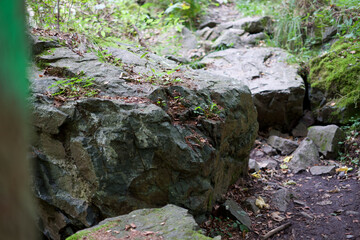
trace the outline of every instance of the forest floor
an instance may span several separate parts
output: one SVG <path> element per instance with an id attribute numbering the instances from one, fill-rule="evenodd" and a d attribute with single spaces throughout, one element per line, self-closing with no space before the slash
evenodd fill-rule
<path id="1" fill-rule="evenodd" d="M 344 175 L 335 172 L 327 175 L 314 176 L 308 170 L 294 174 L 287 169 L 280 169 L 279 165 L 286 156 L 270 155 L 262 151 L 262 147 L 266 145 L 266 138 L 259 136 L 250 156 L 256 158 L 257 163 L 270 159 L 276 159 L 279 163 L 276 168 L 263 170 L 258 174 L 249 174 L 248 179 L 241 179 L 235 184 L 230 187 L 223 199 L 233 199 L 246 210 L 250 217 L 252 225 L 250 231 L 246 233 L 240 231 L 238 222 L 230 218 L 223 212 L 218 210 L 220 206 L 215 207 L 212 216 L 201 226 L 209 236 L 221 235 L 223 239 L 263 239 L 263 236 L 280 226 L 286 228 L 272 235 L 269 239 L 280 239 L 284 240 L 307 239 L 315 240 L 326 239 L 332 240 L 353 239 L 360 239 L 360 193 L 359 168 L 354 166 L 353 170 Z M 225 4 L 208 9 L 208 16 L 215 21 L 222 22 L 230 21 L 241 17 L 234 4 Z M 260 209 L 255 214 L 254 209 L 244 204 L 248 198 L 256 199 L 261 196 L 269 207 Z M 281 199 L 275 198 L 273 193 L 284 188 L 290 195 Z M 339 168 L 345 166 L 345 162 L 322 160 L 321 165 L 335 164 Z M 279 207 L 272 205 L 273 201 L 278 201 L 278 205 L 285 204 L 286 211 L 279 211 Z M 354 154 L 358 156 L 358 151 Z"/>
<path id="2" fill-rule="evenodd" d="M 314 177 L 308 170 L 294 175 L 287 169 L 268 169 L 262 171 L 257 175 L 249 173 L 249 178 L 240 180 L 229 188 L 225 198 L 234 200 L 246 209 L 252 223 L 252 228 L 248 233 L 244 234 L 240 231 L 234 220 L 214 210 L 212 216 L 202 226 L 210 236 L 221 235 L 223 239 L 260 239 L 270 231 L 280 226 L 287 226 L 284 230 L 273 235 L 268 239 L 309 239 L 313 240 L 328 239 L 334 240 L 349 239 L 360 239 L 360 189 L 358 168 L 341 177 L 336 173 Z M 266 161 L 270 158 L 277 159 L 280 163 L 285 156 L 270 156 L 262 151 L 262 146 L 266 145 L 266 138 L 259 138 L 251 154 L 256 157 L 257 162 Z M 260 195 L 269 207 L 261 209 L 255 214 L 252 208 L 244 204 L 248 198 L 257 199 Z M 274 192 L 285 188 L 290 196 L 275 197 Z M 281 211 L 271 203 L 277 200 L 277 205 L 282 204 L 287 205 L 286 210 Z M 329 164 L 329 160 L 322 160 L 321 165 Z M 331 164 L 337 164 L 341 167 L 341 163 L 337 161 L 330 161 Z"/>

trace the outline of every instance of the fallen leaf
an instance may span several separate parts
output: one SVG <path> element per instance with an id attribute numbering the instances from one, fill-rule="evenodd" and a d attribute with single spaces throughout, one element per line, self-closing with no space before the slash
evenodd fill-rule
<path id="1" fill-rule="evenodd" d="M 283 221 L 285 218 L 281 216 L 280 217 L 280 212 L 275 212 L 271 213 L 271 218 L 276 221 L 279 222 Z"/>
<path id="2" fill-rule="evenodd" d="M 260 195 L 256 200 L 255 203 L 255 205 L 259 207 L 261 209 L 265 208 L 268 209 L 270 208 L 269 204 L 266 204 L 264 200 Z"/>
<path id="3" fill-rule="evenodd" d="M 297 183 L 295 181 L 291 180 L 288 181 L 283 184 L 286 185 L 296 185 Z"/>
<path id="4" fill-rule="evenodd" d="M 353 169 L 353 168 L 345 166 L 343 167 L 341 167 L 336 169 L 336 173 L 340 172 L 344 172 L 345 174 L 349 171 L 352 171 Z"/>
<path id="5" fill-rule="evenodd" d="M 294 156 L 288 156 L 284 158 L 283 161 L 285 163 L 286 163 L 290 162 L 293 157 Z"/>
<path id="6" fill-rule="evenodd" d="M 262 177 L 261 176 L 260 171 L 261 173 L 260 169 L 258 172 L 255 172 L 251 174 L 251 176 L 258 179 Z"/>
<path id="7" fill-rule="evenodd" d="M 284 163 L 282 164 L 280 164 L 280 168 L 283 169 L 288 169 L 288 166 Z"/>

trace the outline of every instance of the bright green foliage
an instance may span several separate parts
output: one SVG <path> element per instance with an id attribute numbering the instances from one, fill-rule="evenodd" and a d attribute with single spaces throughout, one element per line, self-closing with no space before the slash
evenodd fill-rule
<path id="1" fill-rule="evenodd" d="M 237 2 L 236 0 L 238 10 L 245 16 L 258 16 L 273 15 L 274 12 L 276 12 L 276 8 L 278 4 L 278 1 L 270 0 L 238 0 Z"/>
<path id="2" fill-rule="evenodd" d="M 182 22 L 177 16 L 170 17 L 166 14 L 161 9 L 157 9 L 155 4 L 148 3 L 141 6 L 132 0 L 124 0 L 104 1 L 100 2 L 96 0 L 60 0 L 60 5 L 57 7 L 57 0 L 27 0 L 27 7 L 31 26 L 52 30 L 59 28 L 60 32 L 64 32 L 75 33 L 86 36 L 86 38 L 96 45 L 105 47 L 108 46 L 117 46 L 117 42 L 128 43 L 133 43 L 138 41 L 138 34 L 136 27 L 140 32 L 145 33 L 149 30 L 150 37 L 157 28 L 157 32 L 166 31 L 171 28 L 176 28 L 181 29 Z M 57 20 L 59 10 L 59 27 Z"/>
<path id="3" fill-rule="evenodd" d="M 301 61 L 305 62 L 318 53 L 317 45 L 321 44 L 325 36 L 325 32 L 330 28 L 336 28 L 338 38 L 356 39 L 360 37 L 360 4 L 358 0 L 288 0 L 284 1 L 256 0 L 252 1 L 248 0 L 238 0 L 237 5 L 240 11 L 245 15 L 270 15 L 274 17 L 274 32 L 268 37 L 267 44 L 269 45 L 283 48 L 297 55 L 295 61 Z"/>
<path id="4" fill-rule="evenodd" d="M 359 104 L 360 102 L 360 42 L 357 40 L 341 40 L 332 46 L 329 52 L 312 60 L 310 63 L 310 78 L 311 86 L 321 89 L 326 92 L 329 99 L 335 99 L 338 107 L 348 107 L 352 106 L 356 108 L 360 108 Z"/>
<path id="5" fill-rule="evenodd" d="M 211 104 L 210 105 L 206 105 L 202 107 L 203 106 L 199 106 L 194 109 L 194 113 L 205 117 L 206 118 L 216 118 L 220 116 L 218 115 L 222 112 L 222 108 L 215 103 L 211 102 Z"/>
<path id="6" fill-rule="evenodd" d="M 81 97 L 90 97 L 98 94 L 99 92 L 98 90 L 93 88 L 93 78 L 87 78 L 75 77 L 70 79 L 60 80 L 56 81 L 54 84 L 49 87 L 50 88 L 58 88 L 59 90 L 51 95 L 55 96 L 58 95 L 62 95 L 68 98 Z"/>
<path id="7" fill-rule="evenodd" d="M 206 9 L 210 2 L 209 0 L 176 0 L 175 3 L 169 2 L 168 8 L 166 9 L 165 14 L 169 14 L 170 17 L 180 18 L 186 21 L 190 26 L 194 24 L 194 20 L 195 22 L 199 16 L 200 15 L 204 13 Z"/>

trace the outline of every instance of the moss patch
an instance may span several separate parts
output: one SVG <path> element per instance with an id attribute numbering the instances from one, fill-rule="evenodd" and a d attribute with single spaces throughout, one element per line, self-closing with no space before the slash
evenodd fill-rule
<path id="1" fill-rule="evenodd" d="M 107 223 L 94 228 L 87 230 L 85 230 L 78 232 L 71 236 L 65 239 L 68 240 L 78 240 L 83 238 L 97 231 L 101 230 L 105 230 L 105 231 L 109 229 L 117 224 L 117 222 L 109 222 Z M 89 238 L 89 240 L 91 239 L 93 238 Z"/>
<path id="2" fill-rule="evenodd" d="M 333 101 L 339 109 L 342 108 L 353 108 L 360 109 L 360 52 L 360 42 L 356 40 L 352 41 L 346 40 L 340 40 L 332 46 L 329 52 L 321 56 L 314 59 L 310 62 L 310 75 L 309 77 L 312 88 L 317 88 L 325 92 L 328 101 Z"/>

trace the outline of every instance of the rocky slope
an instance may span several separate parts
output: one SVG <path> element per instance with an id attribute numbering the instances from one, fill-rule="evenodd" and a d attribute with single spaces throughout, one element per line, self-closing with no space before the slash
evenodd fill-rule
<path id="1" fill-rule="evenodd" d="M 33 120 L 35 131 L 31 157 L 35 167 L 34 190 L 40 204 L 40 224 L 45 235 L 53 239 L 60 239 L 71 234 L 79 229 L 93 225 L 101 219 L 127 213 L 135 209 L 161 206 L 170 203 L 185 207 L 201 221 L 203 214 L 212 208 L 213 204 L 240 175 L 246 173 L 249 153 L 258 130 L 257 116 L 249 89 L 241 83 L 231 78 L 211 74 L 204 71 L 194 72 L 184 68 L 179 68 L 172 62 L 152 54 L 142 58 L 143 52 L 132 49 L 109 49 L 122 66 L 116 66 L 100 62 L 93 53 L 78 54 L 66 47 L 58 46 L 38 37 L 34 37 L 34 46 L 38 49 L 48 46 L 56 47 L 51 49 L 42 49 L 42 54 L 36 56 L 36 62 L 45 69 L 34 68 L 30 77 L 32 96 Z M 86 81 L 93 83 L 90 89 L 80 84 Z M 69 77 L 73 79 L 69 86 L 57 81 L 69 81 Z M 65 89 L 65 93 L 51 95 Z"/>

